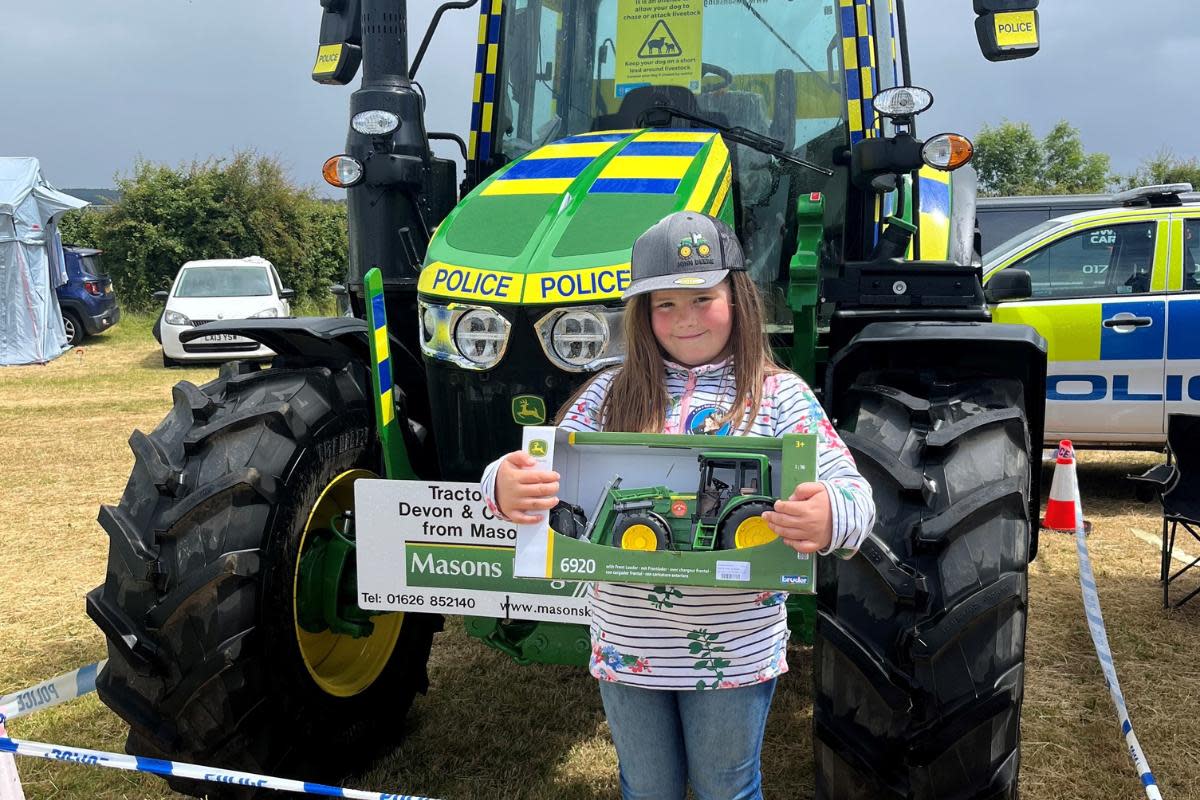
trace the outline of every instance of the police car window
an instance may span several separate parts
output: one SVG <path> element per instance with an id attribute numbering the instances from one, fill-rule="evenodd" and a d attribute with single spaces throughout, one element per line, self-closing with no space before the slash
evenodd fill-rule
<path id="1" fill-rule="evenodd" d="M 992 210 L 978 209 L 977 218 L 981 233 L 984 252 L 999 251 L 1002 244 L 1007 244 L 1036 226 L 1048 220 L 1048 211 L 1042 207 L 1033 209 L 1012 209 Z M 985 264 L 988 258 L 984 256 Z"/>
<path id="2" fill-rule="evenodd" d="M 1034 298 L 1117 296 L 1150 292 L 1155 239 L 1156 223 L 1148 222 L 1091 228 L 1074 233 L 1043 248 L 1011 266 L 1030 271 Z"/>
<path id="3" fill-rule="evenodd" d="M 1190 219 L 1185 221 L 1184 235 L 1183 266 L 1183 279 L 1182 288 L 1186 291 L 1195 291 L 1200 290 L 1200 219 Z"/>
<path id="4" fill-rule="evenodd" d="M 1055 220 L 1041 222 L 1026 230 L 1024 229 L 983 253 L 982 260 L 985 265 L 1000 260 L 1006 255 L 1021 248 L 1060 224 Z M 981 228 L 984 223 L 981 216 L 980 221 Z M 986 238 L 983 243 L 987 244 Z"/>

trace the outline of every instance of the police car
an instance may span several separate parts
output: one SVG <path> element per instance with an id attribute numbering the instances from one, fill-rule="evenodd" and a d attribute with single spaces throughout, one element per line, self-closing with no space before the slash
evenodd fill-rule
<path id="1" fill-rule="evenodd" d="M 1081 445 L 1158 448 L 1165 443 L 1166 416 L 1171 413 L 1200 413 L 1200 206 L 1187 183 L 1137 188 L 1114 196 L 1114 206 L 1051 219 L 995 247 L 983 256 L 984 283 L 994 301 L 993 318 L 996 322 L 1029 324 L 1049 342 L 1046 418 L 1046 442 L 1069 438 Z M 1022 292 L 1012 290 L 1023 282 L 1022 270 L 1028 274 L 1031 290 L 1026 297 L 994 300 Z"/>

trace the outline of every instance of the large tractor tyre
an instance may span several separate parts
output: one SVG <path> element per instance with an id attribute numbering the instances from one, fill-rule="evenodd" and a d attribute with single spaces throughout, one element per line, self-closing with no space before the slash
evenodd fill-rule
<path id="1" fill-rule="evenodd" d="M 868 372 L 853 386 L 841 419 L 842 435 L 874 492 L 878 515 L 873 533 L 851 560 L 820 559 L 814 656 L 814 739 L 817 798 L 856 799 L 956 800 L 1017 797 L 1027 598 L 1027 571 L 1031 534 L 1028 508 L 1030 445 L 1022 387 L 1019 381 L 977 377 L 945 370 L 938 374 Z"/>
<path id="2" fill-rule="evenodd" d="M 199 388 L 184 380 L 173 387 L 174 408 L 149 436 L 135 430 L 129 441 L 136 461 L 119 505 L 102 507 L 98 519 L 111 538 L 105 583 L 88 594 L 87 611 L 108 638 L 109 662 L 96 681 L 101 699 L 130 725 L 127 752 L 315 781 L 334 781 L 359 768 L 399 739 L 414 695 L 427 689 L 426 662 L 441 617 L 397 614 L 372 617 L 373 633 L 364 637 L 304 630 L 298 622 L 296 597 L 303 595 L 309 570 L 298 570 L 299 554 L 353 503 L 353 480 L 377 473 L 381 455 L 374 437 L 367 371 L 359 364 L 263 369 L 245 362 L 225 366 L 217 379 Z M 217 797 L 246 797 L 248 789 L 168 779 L 175 790 Z"/>

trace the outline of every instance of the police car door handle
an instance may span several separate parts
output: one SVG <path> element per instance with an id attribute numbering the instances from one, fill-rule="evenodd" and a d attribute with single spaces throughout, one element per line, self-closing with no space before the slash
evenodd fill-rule
<path id="1" fill-rule="evenodd" d="M 1129 332 L 1134 328 L 1151 326 L 1153 322 L 1152 318 L 1148 317 L 1135 316 L 1127 313 L 1123 313 L 1108 319 L 1103 320 L 1103 327 L 1114 329 L 1119 333 L 1125 333 Z"/>

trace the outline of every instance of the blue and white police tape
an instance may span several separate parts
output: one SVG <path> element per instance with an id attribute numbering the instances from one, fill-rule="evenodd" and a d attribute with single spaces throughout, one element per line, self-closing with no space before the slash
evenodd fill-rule
<path id="1" fill-rule="evenodd" d="M 0 697 L 0 722 L 6 722 L 77 698 L 95 691 L 96 676 L 106 662 L 101 661 L 64 674 L 23 690 Z"/>
<path id="2" fill-rule="evenodd" d="M 1095 581 L 1089 558 L 1081 502 L 1076 500 L 1076 538 L 1082 596 L 1090 632 L 1110 695 L 1116 709 L 1121 728 L 1131 757 L 1149 800 L 1163 800 L 1158 788 L 1149 764 L 1134 732 L 1123 695 L 1121 691 L 1104 624 Z M 1076 499 L 1080 496 L 1076 485 Z"/>
<path id="3" fill-rule="evenodd" d="M 363 800 L 432 800 L 428 798 L 411 795 L 372 792 L 224 769 L 80 748 L 61 747 L 37 742 L 0 737 L 0 752 L 71 763 L 152 774 L 164 777 L 171 776 L 224 784 L 345 798 L 359 798 Z"/>

